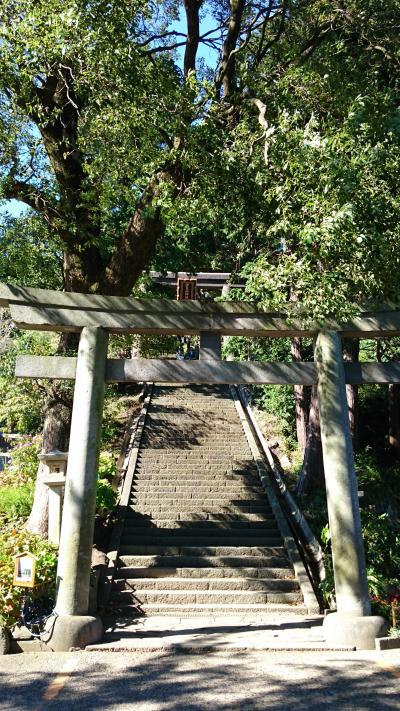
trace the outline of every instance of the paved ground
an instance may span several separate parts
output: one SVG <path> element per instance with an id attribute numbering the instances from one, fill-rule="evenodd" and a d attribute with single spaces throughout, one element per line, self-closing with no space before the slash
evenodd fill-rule
<path id="1" fill-rule="evenodd" d="M 323 616 L 306 617 L 286 614 L 262 617 L 252 620 L 247 616 L 240 617 L 238 613 L 235 617 L 224 616 L 219 618 L 187 618 L 183 619 L 153 616 L 115 625 L 106 623 L 106 632 L 104 641 L 89 648 L 96 651 L 106 650 L 125 651 L 219 651 L 268 650 L 327 650 L 322 627 Z"/>
<path id="2" fill-rule="evenodd" d="M 226 654 L 174 654 L 162 652 L 127 653 L 103 652 L 78 652 L 55 654 L 44 653 L 7 656 L 0 658 L 0 711 L 76 711 L 80 710 L 133 711 L 237 711 L 260 711 L 266 709 L 276 711 L 330 711 L 373 711 L 400 709 L 400 650 L 388 652 L 267 652 L 255 651 Z"/>

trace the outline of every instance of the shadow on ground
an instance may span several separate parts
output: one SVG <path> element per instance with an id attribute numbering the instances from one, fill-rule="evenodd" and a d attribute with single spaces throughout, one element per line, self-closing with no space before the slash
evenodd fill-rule
<path id="1" fill-rule="evenodd" d="M 55 701 L 43 701 L 42 697 L 47 684 L 54 680 L 55 674 L 47 672 L 44 657 L 42 669 L 36 656 L 36 669 L 1 675 L 2 689 L 0 708 L 15 711 L 26 709 L 44 710 L 56 707 L 65 711 L 78 707 L 89 711 L 134 709 L 138 711 L 202 711 L 207 708 L 216 711 L 230 711 L 240 709 L 251 711 L 270 709 L 282 711 L 320 711 L 329 709 L 362 711 L 383 709 L 398 710 L 398 681 L 369 661 L 360 660 L 350 654 L 317 656 L 269 654 L 197 655 L 146 654 L 135 656 L 126 654 L 76 653 L 76 670 L 67 678 L 67 682 Z M 24 657 L 19 657 L 20 667 L 24 667 Z"/>

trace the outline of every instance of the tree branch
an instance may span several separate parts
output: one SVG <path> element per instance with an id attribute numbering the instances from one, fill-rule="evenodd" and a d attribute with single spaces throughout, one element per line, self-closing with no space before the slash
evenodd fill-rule
<path id="1" fill-rule="evenodd" d="M 111 295 L 130 295 L 133 286 L 154 253 L 157 241 L 164 234 L 164 225 L 160 215 L 160 208 L 151 208 L 157 193 L 159 180 L 155 179 L 145 190 L 139 202 L 134 214 L 120 238 L 112 255 L 104 271 L 103 277 L 99 284 L 100 293 Z M 149 216 L 150 209 L 153 214 Z"/>
<path id="2" fill-rule="evenodd" d="M 216 81 L 216 86 L 218 93 L 223 85 L 224 96 L 228 96 L 231 92 L 234 73 L 234 53 L 240 34 L 242 27 L 242 21 L 245 4 L 245 0 L 230 0 L 230 8 L 231 8 L 227 34 L 223 45 L 222 58 Z"/>
<path id="3" fill-rule="evenodd" d="M 184 76 L 187 77 L 190 72 L 196 70 L 196 57 L 198 49 L 200 37 L 200 32 L 199 11 L 203 0 L 184 0 L 184 6 L 186 15 L 187 27 L 187 38 L 184 59 Z"/>
<path id="4" fill-rule="evenodd" d="M 3 190 L 3 196 L 7 199 L 15 199 L 22 202 L 41 214 L 49 225 L 56 228 L 61 237 L 64 241 L 69 243 L 72 238 L 72 234 L 65 230 L 60 231 L 60 221 L 64 221 L 65 217 L 48 198 L 48 197 L 37 188 L 25 182 L 21 181 L 10 176 L 4 181 Z"/>

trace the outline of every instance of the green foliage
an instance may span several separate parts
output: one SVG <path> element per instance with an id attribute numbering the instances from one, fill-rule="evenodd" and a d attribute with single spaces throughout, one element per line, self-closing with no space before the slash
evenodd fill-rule
<path id="1" fill-rule="evenodd" d="M 102 448 L 110 450 L 115 453 L 121 445 L 128 413 L 129 413 L 136 407 L 140 407 L 137 396 L 122 394 L 118 391 L 117 387 L 110 385 L 106 386 L 103 411 L 102 434 Z"/>
<path id="2" fill-rule="evenodd" d="M 395 626 L 397 627 L 392 627 L 389 631 L 388 635 L 391 637 L 398 638 L 400 637 L 400 627 Z"/>
<path id="3" fill-rule="evenodd" d="M 15 556 L 20 552 L 28 551 L 38 558 L 36 565 L 36 586 L 32 592 L 32 598 L 37 599 L 45 597 L 52 599 L 55 594 L 57 559 L 57 550 L 55 546 L 23 529 L 18 529 L 8 525 L 0 534 L 0 625 L 10 627 L 19 621 L 22 602 L 25 592 L 24 588 L 13 586 L 14 562 Z"/>
<path id="4" fill-rule="evenodd" d="M 2 431 L 31 434 L 37 432 L 42 425 L 46 399 L 46 391 L 42 383 L 32 380 L 17 380 L 14 376 L 15 363 L 17 355 L 27 354 L 38 355 L 51 355 L 55 353 L 57 345 L 57 337 L 53 334 L 28 331 L 22 333 L 15 329 L 9 329 L 9 319 L 3 317 L 2 324 L 3 337 L 2 342 L 3 349 L 0 353 L 0 424 Z"/>
<path id="5" fill-rule="evenodd" d="M 258 407 L 265 411 L 274 415 L 278 418 L 280 428 L 288 446 L 293 449 L 297 446 L 296 436 L 295 415 L 295 405 L 293 395 L 293 388 L 290 386 L 271 386 L 265 385 L 254 388 L 254 401 Z"/>
<path id="6" fill-rule="evenodd" d="M 106 479 L 111 482 L 116 473 L 116 459 L 115 454 L 109 451 L 101 451 L 99 457 L 98 471 L 98 475 L 99 479 Z"/>
<path id="7" fill-rule="evenodd" d="M 108 517 L 113 511 L 115 507 L 117 499 L 117 494 L 110 483 L 107 479 L 99 479 L 97 483 L 96 504 L 96 514 L 102 519 L 107 519 Z"/>
<path id="8" fill-rule="evenodd" d="M 11 464 L 5 467 L 4 471 L 0 473 L 0 483 L 5 486 L 10 485 L 15 486 L 34 483 L 36 476 L 38 464 L 38 455 L 40 451 L 40 436 L 33 437 L 28 435 L 21 435 L 8 452 L 11 457 Z"/>
<path id="9" fill-rule="evenodd" d="M 383 614 L 389 621 L 393 602 L 399 596 L 400 544 L 400 524 L 397 515 L 389 515 L 385 509 L 389 504 L 393 506 L 398 498 L 398 482 L 399 472 L 397 467 L 379 467 L 371 453 L 367 451 L 356 456 L 356 464 L 360 488 L 365 492 L 361 500 L 361 518 L 369 587 L 373 605 L 378 614 Z M 324 560 L 326 572 L 326 578 L 320 586 L 323 597 L 327 604 L 334 605 L 334 584 L 330 530 L 327 521 L 327 506 L 324 492 L 317 492 L 302 499 L 301 506 L 314 531 L 319 533 L 319 538 L 324 551 Z"/>
<path id="10" fill-rule="evenodd" d="M 27 519 L 31 511 L 33 500 L 33 486 L 26 484 L 21 486 L 5 487 L 4 486 L 0 488 L 0 522 L 9 522 L 18 519 Z"/>
<path id="11" fill-rule="evenodd" d="M 361 510 L 363 534 L 368 571 L 375 578 L 376 594 L 394 593 L 398 586 L 398 578 L 400 567 L 400 527 L 399 522 L 393 519 L 387 513 L 379 514 L 374 508 L 370 507 Z"/>
<path id="12" fill-rule="evenodd" d="M 60 243 L 49 231 L 48 226 L 34 212 L 30 212 L 18 217 L 11 217 L 6 214 L 0 215 L 0 281 L 23 286 L 57 289 L 62 289 L 63 285 L 62 270 L 62 249 Z"/>
<path id="13" fill-rule="evenodd" d="M 381 598 L 373 593 L 371 601 L 371 611 L 372 615 L 382 616 L 388 623 L 390 626 L 391 620 L 391 606 L 388 600 Z"/>
<path id="14" fill-rule="evenodd" d="M 43 393 L 40 393 L 35 383 L 26 381 L 23 383 L 7 378 L 0 377 L 0 419 L 2 430 L 8 432 L 18 432 L 25 433 L 36 432 L 39 430 L 43 420 L 43 412 L 44 400 Z"/>
<path id="15" fill-rule="evenodd" d="M 289 386 L 265 386 L 251 386 L 251 392 L 252 400 L 257 407 L 277 419 L 276 425 L 281 432 L 289 448 L 295 449 L 297 445 L 296 436 L 295 404 L 293 394 L 293 388 Z M 250 360 L 288 362 L 292 360 L 290 338 L 279 338 L 269 339 L 261 338 L 229 337 L 224 345 L 224 357 L 230 356 L 238 360 Z M 303 356 L 304 360 L 312 358 L 312 346 L 309 340 L 303 338 Z"/>

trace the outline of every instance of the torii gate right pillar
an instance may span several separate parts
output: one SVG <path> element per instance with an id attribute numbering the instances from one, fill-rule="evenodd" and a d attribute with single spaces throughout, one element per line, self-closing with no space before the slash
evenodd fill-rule
<path id="1" fill-rule="evenodd" d="M 358 498 L 357 484 L 347 404 L 341 340 L 337 332 L 323 331 L 318 334 L 315 353 L 318 375 L 318 391 L 320 410 L 321 432 L 330 530 L 337 606 L 337 613 L 328 615 L 324 624 L 327 641 L 367 649 L 375 648 L 375 638 L 384 635 L 385 623 L 382 617 L 371 616 Z"/>

